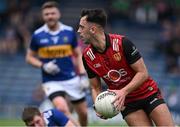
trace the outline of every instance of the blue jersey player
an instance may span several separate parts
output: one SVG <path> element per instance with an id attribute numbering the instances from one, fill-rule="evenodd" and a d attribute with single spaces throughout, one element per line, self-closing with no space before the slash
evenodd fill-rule
<path id="1" fill-rule="evenodd" d="M 26 126 L 37 127 L 45 127 L 49 126 L 48 127 L 56 126 L 63 127 L 61 126 L 68 127 L 75 127 L 75 126 L 71 120 L 70 121 L 68 117 L 64 115 L 65 114 L 56 109 L 52 109 L 44 112 L 42 113 L 40 113 L 39 109 L 35 107 L 27 107 L 25 108 L 24 109 L 22 115 L 22 120 L 25 122 Z"/>
<path id="2" fill-rule="evenodd" d="M 47 1 L 49 2 L 44 3 L 42 7 L 42 16 L 45 23 L 42 27 L 39 28 L 33 33 L 29 49 L 28 49 L 26 57 L 26 61 L 30 64 L 34 66 L 42 69 L 42 76 L 43 84 L 42 86 L 45 93 L 49 98 L 57 109 L 63 112 L 71 119 L 72 119 L 70 111 L 69 111 L 67 103 L 64 97 L 68 96 L 74 107 L 79 117 L 79 121 L 82 126 L 87 126 L 87 105 L 85 99 L 85 94 L 82 89 L 82 82 L 85 83 L 83 76 L 77 76 L 75 69 L 75 66 L 80 75 L 84 75 L 86 73 L 82 63 L 82 54 L 77 42 L 76 35 L 72 27 L 66 25 L 60 22 L 59 20 L 61 16 L 58 4 L 52 1 Z M 76 60 L 72 61 L 72 57 Z M 73 120 L 77 125 L 77 123 Z"/>

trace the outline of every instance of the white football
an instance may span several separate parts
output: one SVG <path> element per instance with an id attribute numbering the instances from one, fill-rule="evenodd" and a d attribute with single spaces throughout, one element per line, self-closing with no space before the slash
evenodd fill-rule
<path id="1" fill-rule="evenodd" d="M 101 93 L 96 97 L 95 104 L 94 104 L 96 112 L 100 114 L 106 118 L 111 118 L 115 116 L 120 112 L 118 111 L 117 111 L 114 105 L 114 104 L 111 103 L 115 100 L 116 94 L 113 92 L 105 91 Z"/>

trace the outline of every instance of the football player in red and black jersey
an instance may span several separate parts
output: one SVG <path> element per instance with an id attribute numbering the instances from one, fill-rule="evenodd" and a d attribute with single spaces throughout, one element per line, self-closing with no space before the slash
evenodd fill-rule
<path id="1" fill-rule="evenodd" d="M 106 24 L 107 17 L 105 13 L 102 9 L 84 9 L 82 11 L 78 31 L 83 42 L 89 45 L 84 51 L 83 54 L 83 62 L 89 77 L 91 85 L 93 101 L 101 91 L 101 86 L 100 77 L 104 80 L 108 86 L 109 90 L 116 93 L 116 98 L 114 102 L 113 102 L 116 108 L 121 111 L 123 117 L 129 126 L 153 126 L 153 122 L 158 126 L 174 126 L 174 122 L 167 106 L 161 94 L 156 82 L 149 76 L 145 65 L 142 57 L 137 49 L 133 43 L 126 37 L 122 35 L 114 34 L 109 34 L 105 33 L 104 29 Z"/>

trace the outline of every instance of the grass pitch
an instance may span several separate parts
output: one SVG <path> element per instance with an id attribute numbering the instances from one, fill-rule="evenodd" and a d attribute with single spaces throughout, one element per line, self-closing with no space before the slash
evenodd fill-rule
<path id="1" fill-rule="evenodd" d="M 0 127 L 17 127 L 21 126 L 25 127 L 24 123 L 19 119 L 0 119 Z M 105 125 L 102 123 L 91 123 L 87 126 L 90 127 L 101 126 L 106 127 L 104 126 L 113 127 L 118 126 L 119 127 L 126 126 L 126 124 L 125 123 L 121 124 L 113 124 L 113 126 L 111 122 L 111 124 L 105 124 Z"/>

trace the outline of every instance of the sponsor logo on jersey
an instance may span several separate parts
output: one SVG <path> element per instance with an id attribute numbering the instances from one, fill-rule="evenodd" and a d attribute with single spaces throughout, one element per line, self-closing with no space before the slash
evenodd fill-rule
<path id="1" fill-rule="evenodd" d="M 102 66 L 100 65 L 102 64 L 98 63 L 93 65 L 95 67 L 93 68 L 98 68 Z"/>
<path id="2" fill-rule="evenodd" d="M 113 50 L 117 52 L 119 51 L 119 46 L 118 42 L 119 44 L 119 39 L 116 38 L 112 40 L 113 42 Z"/>
<path id="3" fill-rule="evenodd" d="M 115 53 L 113 56 L 113 57 L 116 61 L 120 61 L 121 60 L 121 56 L 120 53 Z"/>
<path id="4" fill-rule="evenodd" d="M 132 47 L 133 51 L 131 54 L 131 56 L 133 56 L 138 53 L 138 51 L 136 47 L 134 46 Z"/>
<path id="5" fill-rule="evenodd" d="M 59 37 L 57 36 L 52 37 L 50 38 L 52 39 L 54 44 L 57 44 L 59 39 Z"/>
<path id="6" fill-rule="evenodd" d="M 92 53 L 92 49 L 89 49 L 87 52 L 87 54 L 91 60 L 92 61 L 96 58 L 93 52 Z"/>
<path id="7" fill-rule="evenodd" d="M 149 103 L 152 104 L 157 100 L 159 99 L 157 98 L 155 98 Z"/>
<path id="8" fill-rule="evenodd" d="M 53 114 L 51 110 L 48 111 L 43 113 L 43 116 L 46 124 L 48 125 L 50 121 L 47 119 L 50 118 Z"/>
<path id="9" fill-rule="evenodd" d="M 120 81 L 121 77 L 126 76 L 127 75 L 127 71 L 126 71 L 122 68 L 123 69 L 115 70 L 111 70 L 105 75 L 102 77 L 108 79 L 110 81 L 116 82 Z"/>
<path id="10" fill-rule="evenodd" d="M 151 91 L 153 90 L 153 87 L 149 86 L 151 87 L 148 87 L 148 90 Z"/>
<path id="11" fill-rule="evenodd" d="M 40 58 L 58 58 L 67 57 L 72 55 L 72 49 L 71 45 L 57 45 L 55 46 L 51 46 L 43 47 L 38 50 L 38 54 Z"/>
<path id="12" fill-rule="evenodd" d="M 47 43 L 50 41 L 48 39 L 44 38 L 45 39 L 40 39 L 40 43 L 42 44 Z"/>

